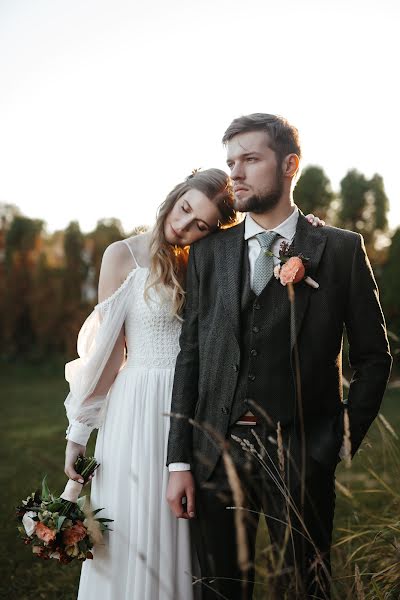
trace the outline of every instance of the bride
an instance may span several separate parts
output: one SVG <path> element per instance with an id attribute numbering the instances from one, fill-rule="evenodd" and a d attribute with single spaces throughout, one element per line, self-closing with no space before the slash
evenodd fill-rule
<path id="1" fill-rule="evenodd" d="M 168 417 L 184 301 L 184 283 L 189 245 L 213 232 L 236 223 L 236 214 L 233 208 L 233 193 L 229 177 L 219 168 L 196 172 L 174 188 L 160 207 L 153 231 L 111 244 L 104 253 L 99 280 L 99 302 L 83 325 L 78 337 L 78 359 L 66 364 L 66 378 L 70 385 L 70 392 L 65 402 L 68 420 L 65 472 L 70 479 L 79 481 L 80 477 L 73 468 L 77 456 L 84 453 L 92 429 L 98 428 L 95 455 L 101 466 L 91 484 L 91 500 L 95 507 L 105 507 L 106 516 L 115 520 L 102 542 L 94 547 L 94 559 L 83 562 L 78 600 L 192 600 L 191 556 L 188 521 L 173 517 L 165 498 L 169 472 L 165 464 L 169 424 Z M 308 220 L 316 226 L 320 221 L 309 214 Z"/>

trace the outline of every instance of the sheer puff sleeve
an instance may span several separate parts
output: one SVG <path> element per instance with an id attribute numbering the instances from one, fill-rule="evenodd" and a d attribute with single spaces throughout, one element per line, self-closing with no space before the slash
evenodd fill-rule
<path id="1" fill-rule="evenodd" d="M 99 427 L 103 421 L 106 409 L 108 393 L 119 370 L 123 367 L 125 362 L 124 341 L 124 325 L 134 280 L 137 269 L 135 268 L 129 274 L 123 283 L 113 294 L 97 305 L 84 323 L 78 335 L 77 350 L 79 358 L 66 364 L 65 369 L 65 377 L 70 387 L 70 391 L 66 399 L 65 404 L 69 425 L 66 431 L 66 439 L 85 446 L 92 430 Z"/>

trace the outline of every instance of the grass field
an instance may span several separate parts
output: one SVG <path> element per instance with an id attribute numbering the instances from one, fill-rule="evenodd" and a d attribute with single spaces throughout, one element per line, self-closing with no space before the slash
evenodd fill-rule
<path id="1" fill-rule="evenodd" d="M 30 548 L 24 546 L 18 538 L 14 513 L 15 506 L 39 485 L 43 475 L 47 473 L 50 489 L 61 492 L 65 483 L 63 469 L 65 418 L 63 402 L 68 388 L 62 378 L 62 366 L 57 373 L 53 368 L 3 367 L 0 376 L 0 387 L 3 400 L 0 437 L 2 446 L 1 479 L 1 519 L 2 543 L 0 549 L 1 597 L 10 600 L 75 600 L 80 566 L 76 565 L 61 566 L 55 561 L 42 561 L 33 557 Z M 335 542 L 344 534 L 342 530 L 356 528 L 367 523 L 365 519 L 376 521 L 376 515 L 399 518 L 399 503 L 395 496 L 400 476 L 400 472 L 392 446 L 399 443 L 381 422 L 374 426 L 350 469 L 339 466 L 337 473 L 339 483 L 345 486 L 344 493 L 338 489 L 335 528 Z M 346 566 L 346 561 L 357 546 L 358 540 L 344 544 L 333 550 L 333 566 L 336 578 L 335 597 L 345 600 L 357 597 L 353 591 L 354 560 Z M 381 411 L 396 431 L 400 433 L 400 389 L 387 392 Z M 261 553 L 265 540 L 265 531 L 261 530 L 257 548 Z M 364 562 L 360 559 L 362 579 L 368 586 L 370 576 L 362 573 Z M 257 596 L 260 600 L 267 597 L 260 586 Z M 380 477 L 383 484 L 378 483 L 371 473 L 371 469 Z M 260 559 L 259 576 L 262 580 L 262 567 Z M 94 438 L 88 450 L 93 452 Z"/>

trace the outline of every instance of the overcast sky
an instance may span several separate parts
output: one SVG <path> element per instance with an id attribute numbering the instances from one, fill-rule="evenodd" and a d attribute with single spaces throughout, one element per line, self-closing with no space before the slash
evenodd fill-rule
<path id="1" fill-rule="evenodd" d="M 300 129 L 304 150 L 304 164 L 321 164 L 336 189 L 349 168 L 356 168 L 369 177 L 376 172 L 382 174 L 391 204 L 390 226 L 400 226 L 399 141 L 400 137 L 399 112 L 400 3 L 395 0 L 301 0 L 271 1 L 265 0 L 152 0 L 0 0 L 0 202 L 15 203 L 26 215 L 46 219 L 49 231 L 65 227 L 70 220 L 78 220 L 84 232 L 92 229 L 99 218 L 117 217 L 128 231 L 136 225 L 153 222 L 156 209 L 172 186 L 198 167 L 225 167 L 225 153 L 219 140 L 232 118 L 251 112 L 267 112 L 285 115 Z"/>

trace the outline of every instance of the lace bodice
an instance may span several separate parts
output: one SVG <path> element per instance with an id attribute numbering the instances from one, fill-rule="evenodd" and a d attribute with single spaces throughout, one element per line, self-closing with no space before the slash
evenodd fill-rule
<path id="1" fill-rule="evenodd" d="M 174 368 L 177 355 L 179 351 L 179 338 L 181 327 L 180 321 L 170 315 L 171 305 L 167 302 L 162 302 L 153 289 L 149 290 L 150 298 L 146 303 L 144 293 L 148 272 L 147 268 L 139 267 L 132 287 L 131 300 L 127 313 L 125 323 L 125 334 L 128 352 L 126 367 L 163 368 Z"/>
<path id="2" fill-rule="evenodd" d="M 179 338 L 181 327 L 179 320 L 171 315 L 171 304 L 167 299 L 163 299 L 152 287 L 149 291 L 149 300 L 145 301 L 144 294 L 149 269 L 139 265 L 129 245 L 125 242 L 131 253 L 134 266 L 122 284 L 96 306 L 83 325 L 79 333 L 77 347 L 79 358 L 66 364 L 65 371 L 66 379 L 70 385 L 70 392 L 65 401 L 69 425 L 67 432 L 67 438 L 80 444 L 85 445 L 92 429 L 100 426 L 104 419 L 107 404 L 106 400 L 110 387 L 121 369 L 139 368 L 152 369 L 174 369 L 179 349 Z M 127 359 L 124 365 L 122 349 L 123 339 L 120 334 L 124 331 L 127 348 Z"/>

